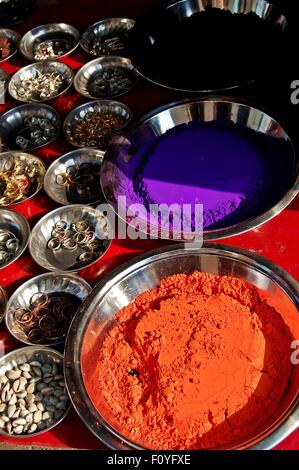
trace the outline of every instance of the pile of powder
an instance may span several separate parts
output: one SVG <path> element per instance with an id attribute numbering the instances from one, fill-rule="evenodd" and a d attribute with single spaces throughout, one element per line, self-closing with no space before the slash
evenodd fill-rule
<path id="1" fill-rule="evenodd" d="M 133 189 L 150 213 L 151 204 L 173 204 L 190 204 L 194 219 L 195 204 L 203 204 L 203 229 L 208 230 L 233 225 L 262 213 L 271 207 L 282 197 L 290 183 L 290 161 L 291 149 L 285 140 L 268 136 L 228 121 L 194 122 L 174 127 L 161 136 L 141 146 L 134 159 L 138 161 L 133 178 Z M 281 172 L 281 163 L 283 157 L 285 163 L 283 172 Z M 195 225 L 193 220 L 191 227 Z"/>
<path id="2" fill-rule="evenodd" d="M 86 384 L 89 394 L 95 405 L 111 425 L 126 437 L 146 447 L 158 449 L 182 449 L 221 448 L 252 435 L 271 417 L 277 408 L 286 388 L 291 369 L 289 354 L 291 340 L 289 331 L 279 313 L 262 299 L 254 287 L 237 278 L 204 274 L 196 271 L 191 274 L 179 274 L 163 279 L 157 287 L 142 294 L 131 304 L 117 314 L 118 323 L 107 332 L 102 345 L 97 352 L 94 374 Z"/>

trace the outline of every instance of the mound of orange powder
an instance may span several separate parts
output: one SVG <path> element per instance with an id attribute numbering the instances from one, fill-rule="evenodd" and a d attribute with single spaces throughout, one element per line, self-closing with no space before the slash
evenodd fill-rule
<path id="1" fill-rule="evenodd" d="M 289 355 L 291 336 L 280 314 L 263 300 L 255 288 L 237 278 L 192 272 L 192 274 L 178 274 L 162 280 L 157 287 L 142 294 L 131 304 L 117 314 L 118 324 L 107 333 L 97 358 L 97 365 L 93 378 L 87 386 L 90 396 L 101 413 L 121 434 L 145 447 L 157 449 L 193 449 L 226 447 L 255 434 L 276 410 L 283 395 L 291 370 Z"/>

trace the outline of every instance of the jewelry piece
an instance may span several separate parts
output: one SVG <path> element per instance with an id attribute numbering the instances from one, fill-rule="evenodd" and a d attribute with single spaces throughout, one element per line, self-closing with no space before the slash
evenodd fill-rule
<path id="1" fill-rule="evenodd" d="M 50 250 L 55 251 L 59 250 L 61 247 L 61 243 L 59 239 L 57 238 L 53 238 L 48 241 L 48 245 L 47 245 Z"/>
<path id="2" fill-rule="evenodd" d="M 34 307 L 41 307 L 47 304 L 48 300 L 48 296 L 47 293 L 39 292 L 38 292 L 34 294 L 33 295 L 30 300 L 30 305 Z"/>

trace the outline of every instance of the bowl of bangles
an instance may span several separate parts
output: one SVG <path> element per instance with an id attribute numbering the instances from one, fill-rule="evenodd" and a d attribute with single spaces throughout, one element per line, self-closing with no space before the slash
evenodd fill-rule
<path id="1" fill-rule="evenodd" d="M 71 321 L 82 303 L 91 291 L 89 284 L 82 278 L 71 274 L 63 273 L 45 273 L 29 280 L 19 287 L 12 295 L 7 304 L 5 319 L 8 329 L 12 335 L 20 341 L 26 344 L 31 345 L 39 344 L 45 346 L 51 346 L 55 344 L 63 343 L 67 334 Z"/>
<path id="2" fill-rule="evenodd" d="M 28 246 L 30 233 L 30 228 L 26 219 L 20 213 L 7 209 L 1 209 L 0 210 L 0 269 L 2 269 L 14 262 L 22 255 Z"/>
<path id="3" fill-rule="evenodd" d="M 0 206 L 12 206 L 28 200 L 34 197 L 40 190 L 42 188 L 44 176 L 46 171 L 44 164 L 39 158 L 33 155 L 22 152 L 5 152 L 1 154 L 0 165 Z"/>

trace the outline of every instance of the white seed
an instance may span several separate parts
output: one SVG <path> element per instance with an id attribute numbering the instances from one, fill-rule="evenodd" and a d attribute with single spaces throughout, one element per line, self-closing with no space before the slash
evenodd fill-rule
<path id="1" fill-rule="evenodd" d="M 4 412 L 7 406 L 4 402 L 3 404 L 0 404 L 0 413 Z"/>
<path id="2" fill-rule="evenodd" d="M 22 371 L 22 376 L 27 379 L 31 379 L 32 377 L 32 376 L 29 372 L 25 371 L 23 373 Z"/>
<path id="3" fill-rule="evenodd" d="M 42 417 L 42 412 L 39 410 L 35 412 L 33 416 L 33 419 L 35 423 L 39 423 L 41 421 Z"/>
<path id="4" fill-rule="evenodd" d="M 20 364 L 19 369 L 22 371 L 29 372 L 31 370 L 31 366 L 27 363 L 25 363 L 21 365 Z"/>
<path id="5" fill-rule="evenodd" d="M 26 420 L 24 418 L 20 417 L 20 418 L 14 420 L 12 424 L 14 425 L 12 426 L 17 425 L 24 425 L 26 424 Z"/>
<path id="6" fill-rule="evenodd" d="M 19 417 L 20 413 L 21 410 L 19 409 L 17 409 L 13 415 L 12 418 L 15 419 Z"/>
<path id="7" fill-rule="evenodd" d="M 0 378 L 0 386 L 4 385 L 8 382 L 8 378 L 4 375 L 1 375 Z"/>
<path id="8" fill-rule="evenodd" d="M 37 429 L 37 425 L 36 423 L 32 423 L 28 431 L 29 434 L 30 432 L 30 434 L 35 432 Z"/>
<path id="9" fill-rule="evenodd" d="M 7 423 L 6 423 L 5 427 L 6 431 L 10 434 L 12 433 L 12 428 L 13 428 L 11 423 L 9 422 Z"/>
<path id="10" fill-rule="evenodd" d="M 29 404 L 30 404 L 34 403 L 35 399 L 35 395 L 33 394 L 27 394 L 26 398 L 25 396 L 25 401 Z"/>
<path id="11" fill-rule="evenodd" d="M 47 411 L 43 413 L 42 418 L 43 420 L 52 419 L 53 417 L 53 413 L 49 414 L 51 413 Z"/>
<path id="12" fill-rule="evenodd" d="M 18 401 L 19 406 L 23 406 L 21 405 L 25 406 L 26 403 L 24 399 L 23 398 L 19 398 Z"/>
<path id="13" fill-rule="evenodd" d="M 35 403 L 31 404 L 28 406 L 28 411 L 32 413 L 36 411 L 37 411 L 37 407 Z"/>
<path id="14" fill-rule="evenodd" d="M 15 427 L 13 431 L 15 434 L 22 434 L 23 432 L 23 427 L 24 426 L 20 425 L 16 427 Z"/>
<path id="15" fill-rule="evenodd" d="M 29 394 L 33 394 L 35 390 L 36 386 L 35 383 L 30 383 L 32 384 L 29 384 L 26 390 L 27 393 Z"/>
<path id="16" fill-rule="evenodd" d="M 19 393 L 23 391 L 27 383 L 27 382 L 26 378 L 22 377 L 19 378 L 13 382 L 13 386 L 12 387 L 14 391 L 14 392 Z"/>
<path id="17" fill-rule="evenodd" d="M 6 391 L 2 391 L 1 397 L 1 401 L 5 403 L 8 403 L 10 401 L 12 393 L 8 390 L 4 390 Z"/>
<path id="18" fill-rule="evenodd" d="M 38 402 L 37 404 L 36 402 L 37 409 L 41 411 L 45 411 L 45 406 L 43 402 Z"/>
<path id="19" fill-rule="evenodd" d="M 29 413 L 30 412 L 26 409 L 22 409 L 20 412 L 20 417 L 25 418 Z"/>
<path id="20" fill-rule="evenodd" d="M 29 380 L 29 384 L 35 383 L 36 384 L 40 382 L 41 381 L 41 377 L 34 377 Z"/>
<path id="21" fill-rule="evenodd" d="M 0 419 L 0 427 L 2 430 L 5 426 L 5 422 L 1 417 Z"/>
<path id="22" fill-rule="evenodd" d="M 9 405 L 13 405 L 17 403 L 17 396 L 14 394 L 13 394 L 10 399 L 8 403 Z"/>
<path id="23" fill-rule="evenodd" d="M 26 390 L 23 390 L 23 391 L 16 394 L 17 397 L 20 398 L 25 398 L 27 394 Z"/>
<path id="24" fill-rule="evenodd" d="M 2 419 L 5 423 L 9 422 L 9 418 L 5 415 L 1 415 L 0 419 Z"/>
<path id="25" fill-rule="evenodd" d="M 21 376 L 21 371 L 19 370 L 10 370 L 6 372 L 6 377 L 7 375 L 8 379 L 12 380 L 16 380 L 17 379 Z"/>
<path id="26" fill-rule="evenodd" d="M 16 405 L 14 404 L 10 405 L 9 405 L 7 409 L 7 413 L 6 411 L 8 417 L 11 418 L 14 414 L 16 410 Z"/>
<path id="27" fill-rule="evenodd" d="M 33 422 L 33 413 L 29 413 L 25 418 L 26 422 L 30 424 Z"/>

